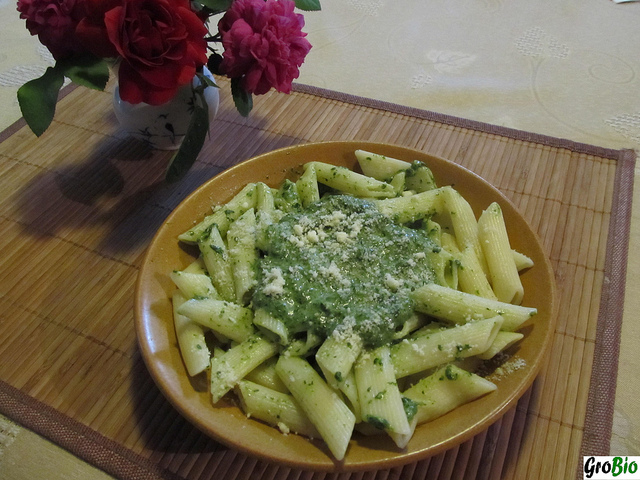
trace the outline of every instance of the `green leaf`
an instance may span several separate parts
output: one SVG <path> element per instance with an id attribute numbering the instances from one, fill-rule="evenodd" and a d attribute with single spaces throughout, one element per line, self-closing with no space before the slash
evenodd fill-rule
<path id="1" fill-rule="evenodd" d="M 197 4 L 198 3 L 214 11 L 226 11 L 231 5 L 234 0 L 197 0 Z"/>
<path id="2" fill-rule="evenodd" d="M 295 4 L 298 9 L 306 11 L 317 11 L 321 10 L 320 0 L 295 0 Z"/>
<path id="3" fill-rule="evenodd" d="M 197 96 L 194 109 L 188 129 L 184 139 L 178 151 L 171 160 L 168 166 L 165 177 L 166 181 L 170 183 L 181 179 L 187 172 L 195 162 L 204 144 L 209 128 L 209 115 L 208 106 L 202 91 L 193 91 Z"/>
<path id="4" fill-rule="evenodd" d="M 216 84 L 215 80 L 207 76 L 202 73 L 198 73 L 196 74 L 199 79 L 201 83 L 200 87 L 203 89 L 209 87 L 219 88 L 220 87 Z"/>
<path id="5" fill-rule="evenodd" d="M 239 112 L 242 116 L 247 117 L 252 109 L 253 107 L 253 103 L 251 94 L 242 88 L 240 84 L 240 78 L 231 79 L 231 88 L 233 100 L 236 107 Z"/>
<path id="6" fill-rule="evenodd" d="M 103 59 L 90 55 L 83 55 L 62 60 L 57 62 L 56 67 L 61 70 L 63 74 L 76 84 L 98 90 L 104 90 L 109 78 L 109 70 L 107 62 Z"/>
<path id="7" fill-rule="evenodd" d="M 51 123 L 54 117 L 59 91 L 64 82 L 64 76 L 60 70 L 55 68 L 49 67 L 42 76 L 26 83 L 18 90 L 17 95 L 19 104 L 22 114 L 31 130 L 38 136 L 42 135 Z"/>

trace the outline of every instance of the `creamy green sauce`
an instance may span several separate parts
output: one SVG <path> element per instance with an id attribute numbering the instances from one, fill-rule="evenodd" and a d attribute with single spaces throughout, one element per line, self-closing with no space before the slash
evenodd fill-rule
<path id="1" fill-rule="evenodd" d="M 409 292 L 420 286 L 436 280 L 429 260 L 431 254 L 440 250 L 424 231 L 396 224 L 377 209 L 375 203 L 345 195 L 330 195 L 298 212 L 289 213 L 267 230 L 266 250 L 257 263 L 258 283 L 253 295 L 253 308 L 262 308 L 285 323 L 290 334 L 309 330 L 324 338 L 335 332 L 354 333 L 360 336 L 366 346 L 375 347 L 390 342 L 394 334 L 413 313 L 413 307 Z"/>

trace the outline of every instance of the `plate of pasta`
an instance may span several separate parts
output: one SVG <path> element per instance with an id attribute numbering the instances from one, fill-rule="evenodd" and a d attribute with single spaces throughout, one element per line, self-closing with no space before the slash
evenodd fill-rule
<path id="1" fill-rule="evenodd" d="M 288 147 L 257 156 L 228 169 L 198 188 L 171 213 L 150 243 L 140 271 L 136 291 L 136 329 L 141 352 L 150 373 L 165 396 L 186 419 L 214 439 L 250 455 L 293 467 L 326 471 L 390 468 L 443 452 L 479 434 L 512 408 L 536 377 L 549 346 L 555 319 L 555 286 L 553 272 L 538 237 L 510 201 L 482 178 L 450 161 L 419 151 L 393 145 L 363 142 L 324 142 Z"/>

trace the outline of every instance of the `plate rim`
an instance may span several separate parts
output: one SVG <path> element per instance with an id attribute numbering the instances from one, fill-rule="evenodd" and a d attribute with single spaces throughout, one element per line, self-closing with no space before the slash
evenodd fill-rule
<path id="1" fill-rule="evenodd" d="M 227 446 L 270 463 L 308 470 L 331 472 L 359 471 L 392 468 L 436 455 L 468 440 L 497 422 L 530 388 L 545 362 L 544 355 L 550 346 L 557 317 L 557 289 L 554 273 L 549 258 L 542 248 L 542 243 L 537 233 L 520 213 L 514 203 L 497 188 L 473 171 L 453 161 L 418 149 L 395 144 L 352 140 L 348 141 L 328 141 L 297 144 L 268 151 L 239 162 L 215 175 L 189 193 L 168 215 L 154 234 L 144 254 L 135 286 L 134 322 L 140 352 L 147 369 L 155 384 L 167 400 L 188 422 L 206 435 Z M 542 252 L 543 266 L 549 278 L 550 312 L 548 331 L 544 337 L 544 343 L 538 351 L 538 360 L 533 367 L 529 368 L 518 390 L 511 391 L 492 414 L 481 419 L 463 431 L 437 444 L 412 452 L 366 462 L 348 463 L 348 451 L 344 462 L 337 462 L 329 454 L 324 462 L 307 462 L 293 458 L 273 457 L 243 442 L 203 427 L 193 411 L 175 398 L 173 392 L 166 389 L 158 365 L 152 361 L 153 355 L 145 339 L 148 332 L 144 320 L 143 286 L 158 241 L 169 223 L 182 214 L 183 208 L 216 183 L 220 182 L 253 164 L 267 158 L 319 146 L 330 147 L 346 146 L 355 147 L 370 151 L 396 149 L 409 153 L 416 153 L 423 157 L 429 157 L 471 177 L 491 190 L 502 202 L 506 202 L 524 222 L 536 245 Z M 282 435 L 275 427 L 265 426 L 278 435 Z"/>

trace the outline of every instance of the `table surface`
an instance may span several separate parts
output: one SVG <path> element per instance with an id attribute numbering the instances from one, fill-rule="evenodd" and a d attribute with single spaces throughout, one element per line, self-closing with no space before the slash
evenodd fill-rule
<path id="1" fill-rule="evenodd" d="M 490 0 L 462 3 L 430 2 L 428 9 L 422 0 L 391 2 L 383 0 L 323 0 L 323 11 L 306 14 L 306 30 L 313 47 L 301 72 L 300 83 L 489 123 L 610 148 L 640 149 L 640 58 L 636 49 L 640 41 L 640 3 L 617 3 L 607 0 L 569 0 L 563 3 Z M 640 336 L 640 326 L 634 315 L 640 306 L 640 296 L 636 295 L 640 272 L 636 255 L 630 255 L 628 268 L 611 455 L 640 455 L 640 384 L 628 381 L 640 369 L 640 358 L 633 353 Z M 44 439 L 4 418 L 0 418 L 0 478 L 108 478 L 105 474 L 79 460 Z M 53 59 L 26 30 L 11 1 L 0 0 L 0 131 L 21 117 L 14 92 L 25 81 L 40 75 Z M 640 223 L 637 211 L 638 193 L 634 193 L 630 240 L 630 253 L 638 249 Z"/>

